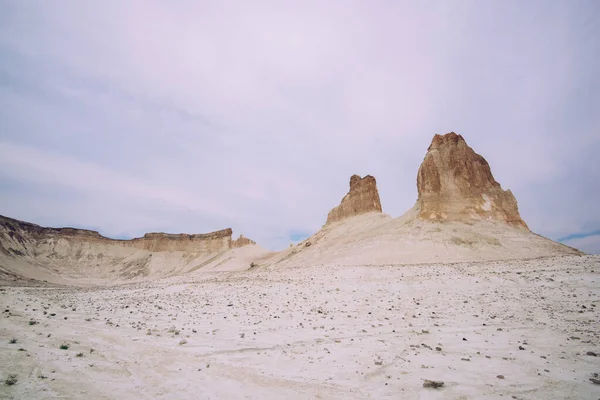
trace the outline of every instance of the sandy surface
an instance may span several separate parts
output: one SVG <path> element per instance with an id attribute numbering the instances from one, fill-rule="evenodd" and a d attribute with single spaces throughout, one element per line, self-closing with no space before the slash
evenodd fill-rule
<path id="1" fill-rule="evenodd" d="M 483 219 L 463 222 L 452 221 L 441 223 L 417 219 L 418 207 L 414 207 L 402 216 L 394 219 L 385 214 L 367 213 L 324 226 L 317 233 L 293 247 L 274 254 L 266 260 L 260 260 L 259 264 L 276 268 L 301 265 L 315 265 L 330 264 L 352 266 L 366 265 L 419 264 L 517 259 L 527 259 L 541 257 L 569 255 L 582 255 L 580 251 L 550 240 L 525 229 L 519 229 L 502 222 Z"/>
<path id="2" fill-rule="evenodd" d="M 600 353 L 600 256 L 586 256 L 536 260 L 418 266 L 293 267 L 270 271 L 215 272 L 105 288 L 0 287 L 0 379 L 16 374 L 16 385 L 0 385 L 0 398 L 29 399 L 46 398 L 127 399 L 153 398 L 168 399 L 299 399 L 303 398 L 344 399 L 386 398 L 403 399 L 600 399 L 600 386 L 588 380 L 600 371 L 600 358 L 586 353 Z M 440 389 L 423 388 L 423 379 L 441 380 L 446 384 Z"/>

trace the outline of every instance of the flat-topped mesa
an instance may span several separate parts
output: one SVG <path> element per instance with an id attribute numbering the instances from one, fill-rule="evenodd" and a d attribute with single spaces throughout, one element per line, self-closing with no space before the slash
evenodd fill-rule
<path id="1" fill-rule="evenodd" d="M 488 163 L 482 156 L 474 152 L 466 143 L 462 136 L 451 132 L 444 135 L 435 135 L 419 169 L 417 178 L 419 218 L 424 220 L 441 221 L 467 221 L 477 219 L 503 221 L 513 226 L 529 229 L 521 218 L 518 209 L 516 199 L 510 190 L 503 190 L 500 184 L 495 181 Z"/>
<path id="2" fill-rule="evenodd" d="M 254 245 L 257 243 L 256 242 L 250 239 L 245 237 L 241 234 L 238 239 L 232 240 L 231 244 L 231 248 L 238 248 L 249 245 Z"/>
<path id="3" fill-rule="evenodd" d="M 350 179 L 350 187 L 349 192 L 345 195 L 340 204 L 329 212 L 326 224 L 336 222 L 354 216 L 370 212 L 376 212 L 381 213 L 382 209 L 376 183 L 376 179 L 372 176 L 368 175 L 362 178 L 358 175 L 353 175 Z"/>
<path id="4" fill-rule="evenodd" d="M 136 238 L 131 240 L 152 239 L 158 239 L 181 240 L 210 239 L 226 237 L 231 237 L 232 233 L 231 228 L 221 230 L 204 234 L 187 234 L 183 233 L 179 234 L 172 234 L 160 232 L 147 233 L 141 238 Z"/>
<path id="5" fill-rule="evenodd" d="M 209 253 L 226 251 L 230 246 L 232 230 L 229 228 L 205 234 L 171 234 L 159 232 L 160 233 L 147 233 L 142 237 L 129 240 L 122 242 L 126 245 L 133 247 L 155 252 L 166 251 L 206 252 Z"/>

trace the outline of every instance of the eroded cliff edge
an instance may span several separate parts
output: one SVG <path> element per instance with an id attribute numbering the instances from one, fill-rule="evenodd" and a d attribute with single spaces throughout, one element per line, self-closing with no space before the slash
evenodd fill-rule
<path id="1" fill-rule="evenodd" d="M 12 242 L 23 245 L 27 242 L 36 241 L 45 242 L 63 240 L 74 242 L 84 242 L 109 244 L 117 246 L 128 247 L 155 252 L 166 251 L 211 252 L 219 252 L 231 248 L 232 238 L 232 230 L 229 228 L 205 234 L 179 234 L 157 233 L 146 233 L 143 237 L 126 240 L 113 239 L 105 237 L 95 231 L 75 228 L 57 228 L 43 227 L 32 223 L 21 221 L 0 215 L 0 251 L 11 251 L 4 246 Z"/>

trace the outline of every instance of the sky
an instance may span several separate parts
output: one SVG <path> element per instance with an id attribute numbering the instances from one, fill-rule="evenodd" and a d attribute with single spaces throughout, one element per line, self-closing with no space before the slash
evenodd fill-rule
<path id="1" fill-rule="evenodd" d="M 109 237 L 132 238 L 147 232 L 204 233 L 229 227 L 269 249 L 279 250 L 314 233 L 324 224 L 328 212 L 346 194 L 351 174 L 376 176 L 384 212 L 396 218 L 413 206 L 417 196 L 416 173 L 434 134 L 455 131 L 489 162 L 496 180 L 516 195 L 522 217 L 534 232 L 600 254 L 600 3 L 596 1 L 358 1 L 95 1 L 0 1 L 0 6 L 0 214 L 46 226 L 71 226 L 97 230 Z"/>

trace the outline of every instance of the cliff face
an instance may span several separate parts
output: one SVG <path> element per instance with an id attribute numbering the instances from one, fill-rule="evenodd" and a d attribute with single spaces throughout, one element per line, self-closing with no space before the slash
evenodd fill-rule
<path id="1" fill-rule="evenodd" d="M 212 253 L 224 251 L 231 247 L 231 241 L 232 229 L 226 229 L 206 234 L 183 234 L 147 233 L 143 237 L 126 240 L 111 239 L 103 236 L 95 231 L 72 228 L 48 228 L 2 216 L 0 216 L 0 251 L 7 252 L 13 251 L 24 252 L 29 247 L 42 244 L 47 245 L 60 241 L 64 241 L 73 244 L 102 244 L 128 248 L 133 248 L 152 252 L 171 251 L 201 252 Z"/>
<path id="2" fill-rule="evenodd" d="M 231 244 L 232 229 L 226 229 L 206 234 L 177 234 L 155 233 L 147 233 L 141 238 L 137 238 L 127 241 L 121 241 L 125 244 L 137 248 L 155 252 L 166 251 L 211 252 L 220 252 L 229 249 Z"/>
<path id="3" fill-rule="evenodd" d="M 503 190 L 499 183 L 495 181 L 488 163 L 482 156 L 474 152 L 466 143 L 461 135 L 452 132 L 445 135 L 435 135 L 418 172 L 417 180 L 419 213 L 418 217 L 423 220 L 442 221 L 465 221 L 475 219 L 483 219 L 503 221 L 513 226 L 529 229 L 518 213 L 517 201 L 510 190 Z"/>
<path id="4" fill-rule="evenodd" d="M 381 213 L 382 209 L 375 179 L 373 176 L 368 175 L 362 178 L 358 175 L 353 175 L 350 179 L 350 187 L 349 191 L 342 200 L 340 205 L 332 209 L 328 214 L 327 223 L 331 223 L 351 217 L 369 212 L 377 212 Z"/>

